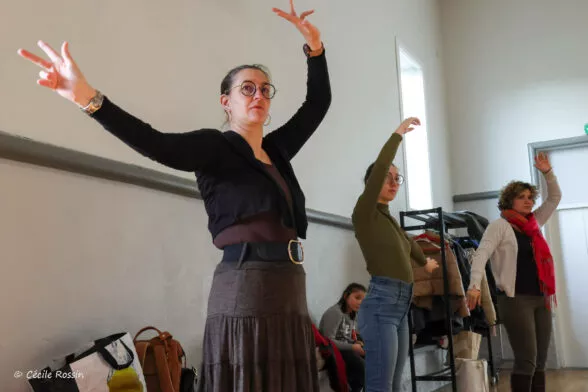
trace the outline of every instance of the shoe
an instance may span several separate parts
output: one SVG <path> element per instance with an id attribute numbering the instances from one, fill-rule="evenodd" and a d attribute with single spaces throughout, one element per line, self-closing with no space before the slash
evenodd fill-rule
<path id="1" fill-rule="evenodd" d="M 536 371 L 532 379 L 532 381 L 531 392 L 546 392 L 545 371 Z"/>
<path id="2" fill-rule="evenodd" d="M 531 392 L 532 376 L 528 375 L 519 374 L 513 373 L 510 378 L 511 390 L 513 392 Z"/>

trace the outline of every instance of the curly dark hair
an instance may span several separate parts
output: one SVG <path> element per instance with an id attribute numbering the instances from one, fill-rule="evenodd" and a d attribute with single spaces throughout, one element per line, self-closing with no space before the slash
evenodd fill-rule
<path id="1" fill-rule="evenodd" d="M 524 191 L 528 189 L 531 193 L 531 197 L 536 200 L 538 196 L 538 192 L 537 187 L 529 183 L 524 182 L 520 181 L 511 181 L 501 191 L 499 200 L 498 205 L 499 210 L 503 211 L 505 210 L 512 209 L 514 199 Z"/>

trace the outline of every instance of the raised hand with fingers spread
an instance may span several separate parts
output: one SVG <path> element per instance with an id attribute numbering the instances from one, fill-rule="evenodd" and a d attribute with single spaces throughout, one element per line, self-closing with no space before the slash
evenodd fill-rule
<path id="1" fill-rule="evenodd" d="M 44 59 L 24 49 L 17 50 L 19 55 L 37 65 L 41 68 L 37 82 L 41 86 L 49 88 L 55 91 L 61 96 L 85 108 L 97 91 L 89 85 L 69 51 L 69 44 L 65 41 L 61 47 L 61 53 L 59 53 L 46 43 L 42 41 L 38 41 L 39 46 L 47 56 L 49 60 Z"/>
<path id="2" fill-rule="evenodd" d="M 273 8 L 273 12 L 292 23 L 300 32 L 304 37 L 308 45 L 312 51 L 320 50 L 322 46 L 319 30 L 314 25 L 310 23 L 306 17 L 314 13 L 314 10 L 309 10 L 302 12 L 299 16 L 296 12 L 294 8 L 293 0 L 290 0 L 290 13 L 277 8 Z"/>

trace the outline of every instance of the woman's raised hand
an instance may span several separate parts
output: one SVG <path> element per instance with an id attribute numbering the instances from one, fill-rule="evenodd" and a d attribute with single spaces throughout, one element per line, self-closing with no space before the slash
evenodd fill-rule
<path id="1" fill-rule="evenodd" d="M 290 12 L 286 12 L 277 8 L 273 8 L 273 12 L 292 23 L 300 32 L 304 37 L 311 50 L 319 50 L 322 46 L 319 30 L 305 18 L 315 12 L 312 10 L 305 11 L 298 15 L 294 9 L 293 0 L 290 0 Z"/>
<path id="2" fill-rule="evenodd" d="M 415 125 L 416 126 L 420 126 L 421 124 L 419 119 L 415 117 L 410 117 L 406 119 L 405 119 L 396 130 L 395 133 L 400 134 L 398 135 L 403 135 L 413 130 Z"/>
<path id="3" fill-rule="evenodd" d="M 549 172 L 552 168 L 547 155 L 545 152 L 540 152 L 535 158 L 535 167 L 543 173 L 545 173 Z"/>
<path id="4" fill-rule="evenodd" d="M 63 42 L 60 54 L 43 41 L 39 41 L 38 45 L 45 53 L 49 60 L 44 59 L 24 49 L 19 49 L 18 54 L 24 58 L 39 66 L 41 69 L 37 83 L 42 86 L 49 88 L 57 92 L 58 94 L 82 107 L 86 106 L 97 92 L 87 82 L 84 76 L 72 57 L 69 51 L 68 42 Z"/>

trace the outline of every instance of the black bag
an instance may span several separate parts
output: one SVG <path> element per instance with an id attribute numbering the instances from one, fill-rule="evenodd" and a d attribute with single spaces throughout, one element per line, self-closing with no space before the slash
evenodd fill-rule
<path id="1" fill-rule="evenodd" d="M 197 376 L 196 371 L 194 367 L 190 368 L 182 368 L 181 371 L 180 392 L 196 392 Z"/>

